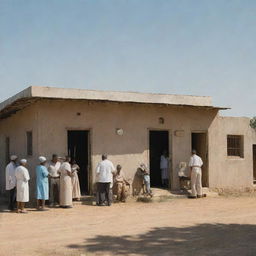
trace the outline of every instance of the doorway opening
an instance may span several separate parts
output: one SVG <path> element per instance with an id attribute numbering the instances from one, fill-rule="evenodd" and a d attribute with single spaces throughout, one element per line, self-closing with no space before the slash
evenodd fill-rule
<path id="1" fill-rule="evenodd" d="M 201 132 L 203 133 L 193 133 L 191 134 L 192 148 L 190 149 L 194 149 L 197 151 L 197 155 L 201 157 L 203 162 L 202 171 L 202 185 L 203 187 L 207 187 L 209 186 L 208 175 L 208 150 L 207 139 L 207 135 L 206 131 L 205 133 Z"/>
<path id="2" fill-rule="evenodd" d="M 256 144 L 254 144 L 253 147 L 253 184 L 256 184 Z"/>
<path id="3" fill-rule="evenodd" d="M 88 194 L 90 191 L 90 149 L 89 136 L 90 132 L 87 130 L 83 131 L 77 130 L 72 130 L 68 131 L 68 153 L 72 159 L 76 160 L 76 162 L 79 166 L 80 167 L 80 171 L 78 172 L 79 182 L 80 182 L 81 194 L 84 195 Z"/>
<path id="4" fill-rule="evenodd" d="M 152 130 L 154 131 L 149 131 L 149 147 L 150 167 L 150 176 L 151 186 L 154 187 L 158 187 L 162 188 L 163 186 L 161 176 L 160 161 L 162 153 L 166 150 L 167 152 L 168 157 L 169 155 L 169 131 L 158 131 Z M 169 177 L 169 185 L 170 183 L 170 167 L 168 171 Z"/>

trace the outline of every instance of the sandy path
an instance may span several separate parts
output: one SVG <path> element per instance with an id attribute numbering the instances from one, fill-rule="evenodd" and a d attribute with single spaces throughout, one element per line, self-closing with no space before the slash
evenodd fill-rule
<path id="1" fill-rule="evenodd" d="M 0 213 L 0 256 L 57 255 L 142 255 L 148 256 L 163 255 L 249 255 L 256 255 L 256 198 L 242 197 L 240 198 L 210 198 L 198 200 L 178 199 L 160 203 L 140 203 L 116 204 L 111 207 L 101 207 L 80 205 L 72 209 L 53 209 L 47 212 L 30 211 L 28 215 L 20 215 L 13 213 Z"/>

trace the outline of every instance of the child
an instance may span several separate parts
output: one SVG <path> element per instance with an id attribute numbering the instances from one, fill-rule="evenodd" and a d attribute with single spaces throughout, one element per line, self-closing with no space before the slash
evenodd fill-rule
<path id="1" fill-rule="evenodd" d="M 153 196 L 150 188 L 150 177 L 149 172 L 145 164 L 141 164 L 140 167 L 139 167 L 142 173 L 144 182 L 146 189 L 146 194 L 152 197 Z"/>

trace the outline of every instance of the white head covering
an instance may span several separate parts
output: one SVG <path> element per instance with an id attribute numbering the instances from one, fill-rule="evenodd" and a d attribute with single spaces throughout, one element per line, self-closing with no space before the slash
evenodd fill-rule
<path id="1" fill-rule="evenodd" d="M 143 171 L 146 171 L 147 170 L 147 166 L 143 163 L 141 163 L 139 168 Z"/>
<path id="2" fill-rule="evenodd" d="M 21 158 L 20 163 L 25 164 L 27 163 L 27 160 L 26 159 L 22 159 Z"/>
<path id="3" fill-rule="evenodd" d="M 43 156 L 40 156 L 39 158 L 39 162 L 42 163 L 46 162 L 47 159 Z"/>
<path id="4" fill-rule="evenodd" d="M 13 161 L 17 160 L 18 157 L 15 155 L 11 155 L 10 158 L 11 161 Z"/>

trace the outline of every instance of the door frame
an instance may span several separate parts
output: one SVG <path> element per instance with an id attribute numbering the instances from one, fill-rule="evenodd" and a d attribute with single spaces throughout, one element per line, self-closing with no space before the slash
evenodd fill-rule
<path id="1" fill-rule="evenodd" d="M 191 150 L 192 148 L 192 135 L 193 133 L 204 134 L 206 135 L 206 154 L 207 166 L 206 164 L 207 172 L 207 187 L 209 187 L 209 135 L 208 130 L 191 130 L 191 135 L 190 137 L 191 141 L 190 145 L 191 143 Z"/>
<path id="2" fill-rule="evenodd" d="M 254 178 L 254 171 L 256 167 L 255 155 L 256 153 L 256 144 L 252 144 L 252 154 L 253 168 L 253 185 L 255 185 L 256 184 L 256 180 Z"/>
<path id="3" fill-rule="evenodd" d="M 170 176 L 168 189 L 171 190 L 173 186 L 173 162 L 172 158 L 170 158 L 170 156 L 172 157 L 173 156 L 172 139 L 172 130 L 167 128 L 147 128 L 147 163 L 148 161 L 147 165 L 148 165 L 150 169 L 150 131 L 160 131 L 158 132 L 164 131 L 168 132 L 168 149 L 169 155 L 168 155 L 171 160 L 171 163 L 169 167 L 169 174 Z"/>
<path id="4" fill-rule="evenodd" d="M 70 127 L 66 127 L 66 134 L 67 138 L 66 149 L 67 155 L 68 153 L 68 132 L 71 131 L 84 131 L 88 132 L 88 171 L 88 189 L 89 195 L 92 195 L 93 191 L 93 182 L 92 165 L 92 134 L 93 130 L 92 128 Z"/>

